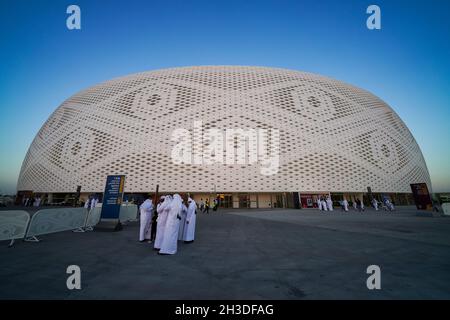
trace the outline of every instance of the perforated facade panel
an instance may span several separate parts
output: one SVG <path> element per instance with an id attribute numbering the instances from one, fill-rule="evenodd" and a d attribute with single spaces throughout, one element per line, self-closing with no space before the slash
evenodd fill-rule
<path id="1" fill-rule="evenodd" d="M 37 192 L 73 192 L 79 184 L 85 192 L 102 192 L 107 174 L 126 174 L 126 192 L 151 192 L 158 183 L 161 191 L 211 192 L 214 184 L 218 192 L 271 192 L 300 191 L 365 192 L 369 185 L 374 192 L 410 192 L 409 183 L 426 182 L 430 187 L 430 179 L 422 153 L 409 130 L 389 106 L 368 92 L 341 82 L 313 74 L 274 68 L 230 66 L 204 66 L 167 69 L 136 74 L 112 80 L 75 94 L 56 109 L 37 134 L 24 160 L 18 182 L 18 190 L 33 190 Z M 205 128 L 274 128 L 280 131 L 280 164 L 278 173 L 266 176 L 261 174 L 258 165 L 180 165 L 173 163 L 170 156 L 175 142 L 171 141 L 172 131 L 177 128 L 192 128 L 194 120 L 202 120 Z"/>

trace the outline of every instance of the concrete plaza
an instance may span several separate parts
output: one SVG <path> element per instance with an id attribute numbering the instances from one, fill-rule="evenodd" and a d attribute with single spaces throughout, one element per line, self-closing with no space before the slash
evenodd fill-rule
<path id="1" fill-rule="evenodd" d="M 301 299 L 450 299 L 450 218 L 417 216 L 417 210 L 401 209 L 393 213 L 367 211 L 362 214 L 356 212 L 344 213 L 337 211 L 322 213 L 317 210 L 223 210 L 216 213 L 198 215 L 196 241 L 192 244 L 179 243 L 177 256 L 158 256 L 150 244 L 138 243 L 138 222 L 131 223 L 118 233 L 90 232 L 82 233 L 64 232 L 43 236 L 40 243 L 17 242 L 13 248 L 7 248 L 7 242 L 0 242 L 0 299 Z M 81 290 L 68 290 L 66 286 L 66 267 L 74 264 L 81 267 Z M 381 290 L 368 290 L 366 286 L 366 267 L 376 264 L 381 267 Z"/>

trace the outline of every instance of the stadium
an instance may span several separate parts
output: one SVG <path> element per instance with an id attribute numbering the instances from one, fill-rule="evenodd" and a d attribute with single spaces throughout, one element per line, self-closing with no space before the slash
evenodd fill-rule
<path id="1" fill-rule="evenodd" d="M 369 92 L 339 81 L 315 74 L 275 68 L 236 66 L 199 66 L 174 68 L 140 73 L 114 79 L 79 92 L 62 103 L 47 120 L 35 137 L 23 162 L 17 186 L 19 196 L 33 193 L 42 195 L 49 204 L 70 199 L 81 185 L 81 199 L 95 193 L 101 195 L 108 175 L 121 174 L 126 175 L 125 190 L 127 199 L 134 199 L 155 191 L 158 184 L 160 193 L 189 192 L 199 199 L 220 197 L 220 206 L 232 208 L 313 207 L 318 196 L 331 195 L 333 201 L 361 199 L 367 204 L 369 196 L 388 197 L 397 204 L 413 204 L 410 183 L 426 183 L 431 191 L 430 177 L 419 146 L 406 126 L 390 106 Z M 186 145 L 191 149 L 180 162 L 173 157 L 178 142 L 173 136 L 177 130 L 191 135 Z M 211 154 L 206 137 L 212 132 L 224 136 L 215 143 L 233 148 L 236 154 L 230 154 L 230 148 L 218 148 Z M 262 156 L 274 160 L 268 170 L 264 162 L 256 161 Z M 244 158 L 234 161 L 239 150 L 243 151 Z M 267 149 L 259 150 L 260 139 L 266 143 Z M 231 136 L 224 131 L 235 130 Z"/>

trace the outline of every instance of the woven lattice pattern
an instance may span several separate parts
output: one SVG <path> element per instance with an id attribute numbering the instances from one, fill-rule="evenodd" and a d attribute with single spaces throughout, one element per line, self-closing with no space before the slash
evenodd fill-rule
<path id="1" fill-rule="evenodd" d="M 126 174 L 126 192 L 144 192 L 153 190 L 158 183 L 162 191 L 210 192 L 215 184 L 217 191 L 226 192 L 330 191 L 363 192 L 370 186 L 374 192 L 410 192 L 409 183 L 424 182 L 430 184 L 429 173 L 418 145 L 405 125 L 388 105 L 368 92 L 335 80 L 312 74 L 274 68 L 229 66 L 206 66 L 167 69 L 136 74 L 106 82 L 78 93 L 67 100 L 50 116 L 35 138 L 24 160 L 18 183 L 18 190 L 33 190 L 37 192 L 73 192 L 79 184 L 85 192 L 102 192 L 107 174 Z M 177 128 L 191 129 L 195 120 L 202 120 L 205 128 L 247 128 L 278 129 L 280 133 L 280 166 L 277 174 L 267 176 L 261 175 L 258 165 L 180 165 L 173 163 L 170 157 L 175 142 L 170 140 L 172 131 Z"/>

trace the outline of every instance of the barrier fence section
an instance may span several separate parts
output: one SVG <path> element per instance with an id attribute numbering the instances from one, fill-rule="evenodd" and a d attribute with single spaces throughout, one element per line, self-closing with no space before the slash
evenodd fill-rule
<path id="1" fill-rule="evenodd" d="M 122 222 L 132 221 L 136 221 L 137 219 L 137 215 L 138 211 L 137 209 L 137 205 L 133 204 L 123 204 L 120 209 L 119 220 Z"/>
<path id="2" fill-rule="evenodd" d="M 39 240 L 36 236 L 70 230 L 78 231 L 91 230 L 100 222 L 102 206 L 98 206 L 89 210 L 85 208 L 57 208 L 45 209 L 37 211 L 31 218 L 28 212 L 22 210 L 0 211 L 0 240 L 11 240 L 10 247 L 13 244 L 15 239 L 25 238 L 26 241 L 39 242 Z M 138 212 L 136 204 L 121 205 L 119 218 L 121 222 L 136 221 Z"/>
<path id="3" fill-rule="evenodd" d="M 28 212 L 21 210 L 10 210 L 6 211 L 0 211 L 0 241 L 7 240 L 11 240 L 9 246 L 13 246 L 15 239 L 20 239 L 25 237 L 25 236 L 30 219 L 30 216 Z"/>
<path id="4" fill-rule="evenodd" d="M 93 207 L 88 213 L 85 225 L 85 230 L 92 231 L 94 226 L 96 226 L 100 220 L 101 214 L 101 207 Z"/>
<path id="5" fill-rule="evenodd" d="M 39 241 L 36 236 L 46 234 L 64 231 L 79 229 L 85 226 L 87 210 L 84 208 L 59 208 L 55 209 L 46 209 L 40 210 L 33 215 L 28 229 L 26 241 Z"/>
<path id="6" fill-rule="evenodd" d="M 443 203 L 442 206 L 441 205 L 444 215 L 450 215 L 450 203 Z"/>

